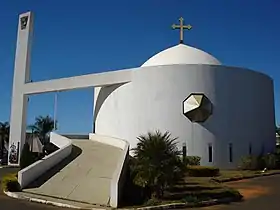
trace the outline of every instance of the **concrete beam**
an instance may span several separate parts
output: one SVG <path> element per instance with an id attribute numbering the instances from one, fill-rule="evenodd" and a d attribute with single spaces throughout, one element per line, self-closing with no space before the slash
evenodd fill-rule
<path id="1" fill-rule="evenodd" d="M 106 86 L 116 84 L 126 83 L 131 81 L 131 73 L 132 69 L 124 70 L 93 74 L 71 77 L 38 82 L 26 83 L 23 88 L 23 93 L 28 95 L 30 94 L 34 94 L 50 92 L 70 90 L 85 88 L 91 87 L 95 87 Z"/>

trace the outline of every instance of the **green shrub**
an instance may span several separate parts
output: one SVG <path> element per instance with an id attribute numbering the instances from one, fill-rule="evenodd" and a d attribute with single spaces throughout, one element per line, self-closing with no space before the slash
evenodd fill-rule
<path id="1" fill-rule="evenodd" d="M 238 168 L 242 170 L 252 170 L 252 164 L 253 158 L 250 154 L 250 156 L 247 156 L 241 157 L 240 161 L 239 166 Z"/>
<path id="2" fill-rule="evenodd" d="M 274 154 L 269 153 L 267 154 L 262 158 L 264 158 L 265 166 L 266 168 L 271 170 L 272 169 L 276 169 L 277 161 L 276 155 Z"/>
<path id="3" fill-rule="evenodd" d="M 195 195 L 187 195 L 186 197 L 182 199 L 183 202 L 192 203 L 197 203 L 201 200 Z"/>
<path id="4" fill-rule="evenodd" d="M 280 155 L 280 145 L 276 145 L 276 150 L 275 151 L 276 155 Z"/>
<path id="5" fill-rule="evenodd" d="M 149 206 L 153 206 L 158 205 L 161 203 L 160 200 L 159 200 L 155 198 L 152 198 L 148 200 L 145 202 L 145 205 Z"/>
<path id="6" fill-rule="evenodd" d="M 200 166 L 188 166 L 187 173 L 189 176 L 196 177 L 214 177 L 219 175 L 219 168 L 214 167 Z"/>
<path id="7" fill-rule="evenodd" d="M 275 159 L 276 169 L 280 169 L 280 153 L 275 153 Z"/>
<path id="8" fill-rule="evenodd" d="M 266 166 L 265 158 L 264 155 L 258 155 L 256 158 L 256 170 L 263 170 Z"/>
<path id="9" fill-rule="evenodd" d="M 15 174 L 9 174 L 5 176 L 4 176 L 2 180 L 2 188 L 4 191 L 8 191 L 13 192 L 21 191 L 21 188 L 19 184 L 17 179 L 17 175 Z"/>
<path id="10" fill-rule="evenodd" d="M 241 158 L 240 164 L 239 168 L 242 170 L 257 170 L 259 169 L 258 164 L 258 160 L 260 159 L 256 156 L 250 155 L 249 156 L 245 156 Z"/>
<path id="11" fill-rule="evenodd" d="M 184 160 L 184 161 L 186 165 L 190 165 L 195 166 L 200 165 L 201 157 L 197 156 L 186 156 Z"/>
<path id="12" fill-rule="evenodd" d="M 236 201 L 238 201 L 242 200 L 243 196 L 238 190 L 230 188 L 229 188 L 223 192 L 221 196 L 222 197 L 232 198 Z"/>
<path id="13" fill-rule="evenodd" d="M 265 168 L 270 169 L 275 169 L 277 164 L 277 157 L 273 154 L 268 154 L 264 155 L 260 155 L 256 156 L 252 155 L 246 156 L 241 158 L 240 164 L 239 168 L 243 170 L 261 170 Z"/>

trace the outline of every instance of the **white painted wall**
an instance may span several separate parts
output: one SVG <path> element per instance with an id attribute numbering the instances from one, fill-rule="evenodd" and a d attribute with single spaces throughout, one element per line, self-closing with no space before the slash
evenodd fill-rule
<path id="1" fill-rule="evenodd" d="M 90 133 L 89 135 L 89 139 L 93 141 L 99 142 L 105 144 L 120 148 L 120 149 L 124 150 L 126 147 L 128 142 L 127 142 L 124 140 L 112 137 L 106 136 L 98 135 L 94 133 Z"/>
<path id="2" fill-rule="evenodd" d="M 129 144 L 126 140 L 105 136 L 99 135 L 92 133 L 89 134 L 89 139 L 93 141 L 96 141 L 105 144 L 120 148 L 123 152 L 118 161 L 118 163 L 111 180 L 110 191 L 110 206 L 114 208 L 118 208 L 118 203 L 120 199 L 123 187 L 125 183 L 126 179 L 126 173 L 128 160 L 129 148 Z"/>
<path id="3" fill-rule="evenodd" d="M 18 181 L 22 188 L 26 187 L 26 186 L 34 181 L 43 174 L 56 165 L 71 154 L 72 149 L 72 145 L 71 140 L 67 138 L 52 132 L 50 135 L 50 141 L 54 144 L 59 147 L 59 149 L 51 154 L 21 170 L 18 173 Z"/>
<path id="4" fill-rule="evenodd" d="M 187 142 L 188 155 L 197 155 L 202 157 L 201 164 L 210 166 L 212 165 L 224 168 L 231 168 L 237 165 L 240 157 L 249 153 L 249 142 L 252 143 L 253 153 L 260 153 L 263 144 L 265 144 L 265 151 L 271 151 L 275 145 L 275 129 L 273 83 L 270 77 L 260 73 L 245 69 L 232 67 L 208 65 L 170 65 L 168 66 L 160 66 L 140 68 L 133 71 L 132 82 L 119 86 L 101 87 L 96 93 L 94 101 L 99 110 L 95 110 L 95 133 L 128 140 L 132 149 L 137 143 L 136 137 L 150 130 L 170 131 L 174 137 L 179 137 L 178 147 L 182 147 L 183 142 Z M 193 124 L 182 114 L 182 102 L 192 92 L 204 93 L 213 103 L 213 114 L 205 123 Z M 208 162 L 208 143 L 213 144 L 213 163 Z M 229 143 L 233 143 L 233 162 L 229 163 Z"/>

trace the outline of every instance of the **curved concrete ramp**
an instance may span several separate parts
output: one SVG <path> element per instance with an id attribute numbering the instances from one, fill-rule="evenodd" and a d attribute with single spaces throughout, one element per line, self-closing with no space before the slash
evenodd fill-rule
<path id="1" fill-rule="evenodd" d="M 110 201 L 110 189 L 111 181 L 114 171 L 117 167 L 118 161 L 121 156 L 123 151 L 119 148 L 104 144 L 92 141 L 87 139 L 88 140 L 72 140 L 74 146 L 71 154 L 68 160 L 67 159 L 30 185 L 29 189 L 23 190 L 26 192 L 71 200 L 76 201 L 80 201 L 92 204 L 104 205 L 108 206 Z"/>

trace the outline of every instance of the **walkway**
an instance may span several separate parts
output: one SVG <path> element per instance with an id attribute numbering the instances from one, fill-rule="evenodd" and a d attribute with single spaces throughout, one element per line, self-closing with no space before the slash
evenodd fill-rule
<path id="1" fill-rule="evenodd" d="M 41 204 L 37 203 L 30 202 L 23 200 L 19 200 L 11 198 L 5 195 L 2 190 L 0 184 L 0 209 L 7 210 L 51 210 L 69 210 L 69 208 L 53 207 L 55 206 Z M 7 174 L 16 172 L 20 169 L 12 168 L 0 168 L 0 182 L 2 178 L 2 177 L 6 175 Z"/>
<path id="2" fill-rule="evenodd" d="M 87 203 L 103 205 L 108 205 L 110 197 L 110 189 L 111 179 L 119 158 L 121 154 L 122 150 L 118 148 L 104 144 L 95 142 L 88 140 L 73 140 L 73 150 L 71 156 L 57 167 L 52 170 L 35 182 L 27 189 L 23 190 L 26 192 L 71 200 L 76 201 L 82 201 Z"/>

